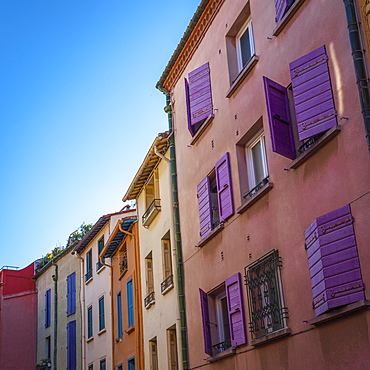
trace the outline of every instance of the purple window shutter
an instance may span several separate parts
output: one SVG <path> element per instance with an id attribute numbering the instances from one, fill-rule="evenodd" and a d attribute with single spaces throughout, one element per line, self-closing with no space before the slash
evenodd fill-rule
<path id="1" fill-rule="evenodd" d="M 76 355 L 76 320 L 72 321 L 67 324 L 67 370 L 76 370 L 76 364 L 77 360 Z"/>
<path id="2" fill-rule="evenodd" d="M 212 344 L 210 328 L 209 312 L 208 301 L 208 296 L 203 290 L 199 288 L 200 298 L 202 317 L 203 331 L 204 341 L 204 345 L 205 353 L 206 353 L 211 356 L 213 355 L 212 350 Z"/>
<path id="3" fill-rule="evenodd" d="M 193 128 L 191 120 L 190 105 L 189 86 L 188 82 L 186 78 L 184 78 L 185 91 L 186 103 L 187 117 L 188 125 L 188 129 L 190 132 L 193 137 L 195 133 L 195 132 Z"/>
<path id="4" fill-rule="evenodd" d="M 348 205 L 317 218 L 306 231 L 305 235 L 313 297 L 313 307 L 317 316 L 333 308 L 365 299 L 364 292 L 364 285 L 362 279 L 353 224 L 354 221 L 351 212 L 350 206 Z"/>
<path id="5" fill-rule="evenodd" d="M 228 278 L 225 282 L 226 288 L 226 292 L 229 315 L 230 331 L 233 348 L 234 347 L 247 343 L 247 338 L 243 305 L 242 288 L 240 272 Z"/>
<path id="6" fill-rule="evenodd" d="M 200 235 L 202 238 L 209 234 L 212 229 L 212 214 L 210 194 L 210 187 L 209 178 L 207 177 L 201 181 L 197 188 L 197 193 L 199 209 L 200 225 Z"/>
<path id="7" fill-rule="evenodd" d="M 291 0 L 274 0 L 275 4 L 276 16 L 276 22 L 279 23 L 285 14 L 290 4 Z"/>
<path id="8" fill-rule="evenodd" d="M 207 118 L 212 114 L 213 110 L 212 97 L 211 90 L 210 71 L 208 62 L 200 67 L 193 71 L 189 73 L 189 93 L 191 125 L 194 125 Z"/>
<path id="9" fill-rule="evenodd" d="M 233 197 L 232 193 L 231 178 L 230 168 L 229 153 L 227 152 L 215 165 L 216 178 L 218 197 L 220 219 L 221 223 L 229 217 L 234 214 Z"/>
<path id="10" fill-rule="evenodd" d="M 337 124 L 336 116 L 328 66 L 328 59 L 324 45 L 308 54 L 289 64 L 292 82 L 293 94 L 297 120 L 299 139 L 303 140 L 314 136 L 329 129 Z"/>
<path id="11" fill-rule="evenodd" d="M 265 77 L 263 77 L 265 92 L 270 131 L 273 151 L 286 157 L 291 159 L 295 159 L 296 155 L 290 114 L 288 97 L 286 88 L 279 84 Z"/>

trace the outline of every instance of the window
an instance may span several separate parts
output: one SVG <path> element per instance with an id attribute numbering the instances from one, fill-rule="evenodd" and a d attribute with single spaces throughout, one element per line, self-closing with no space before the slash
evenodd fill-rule
<path id="1" fill-rule="evenodd" d="M 277 23 L 280 23 L 281 20 L 295 0 L 275 0 L 276 17 L 275 19 Z"/>
<path id="2" fill-rule="evenodd" d="M 104 300 L 104 296 L 103 296 L 99 298 L 99 331 L 102 331 L 104 328 L 105 330 L 105 315 Z"/>
<path id="3" fill-rule="evenodd" d="M 51 359 L 51 337 L 49 336 L 45 338 L 45 356 L 47 360 Z"/>
<path id="4" fill-rule="evenodd" d="M 230 348 L 238 346 L 246 343 L 246 335 L 242 294 L 241 283 L 241 275 L 238 273 L 229 278 L 222 284 L 207 294 L 199 288 L 201 305 L 203 327 L 204 345 L 205 351 L 208 355 L 213 356 Z"/>
<path id="5" fill-rule="evenodd" d="M 93 364 L 91 364 L 88 366 L 88 370 L 93 370 Z"/>
<path id="6" fill-rule="evenodd" d="M 309 148 L 316 142 L 330 129 L 336 127 L 337 122 L 331 85 L 325 46 L 323 46 L 290 63 L 290 73 L 292 81 L 293 102 L 295 113 L 289 109 L 289 94 L 287 88 L 265 77 L 264 82 L 268 116 L 273 151 L 286 157 L 292 159 Z M 296 131 L 300 142 L 296 144 L 294 138 L 294 131 Z"/>
<path id="7" fill-rule="evenodd" d="M 76 370 L 77 366 L 76 345 L 76 320 L 67 323 L 67 370 Z"/>
<path id="8" fill-rule="evenodd" d="M 126 286 L 127 292 L 127 305 L 128 323 L 128 327 L 130 327 L 134 325 L 134 299 L 133 282 L 132 277 L 131 279 L 127 281 Z"/>
<path id="9" fill-rule="evenodd" d="M 158 356 L 157 343 L 157 339 L 156 337 L 149 341 L 150 363 L 150 369 L 153 370 L 158 370 Z"/>
<path id="10" fill-rule="evenodd" d="M 306 250 L 307 250 L 311 281 L 313 298 L 313 307 L 317 316 L 334 308 L 356 302 L 365 299 L 364 290 L 364 284 L 362 278 L 353 223 L 354 221 L 351 211 L 350 204 L 317 218 L 305 232 Z"/>
<path id="11" fill-rule="evenodd" d="M 145 186 L 145 200 L 146 210 L 142 217 L 142 223 L 144 227 L 149 227 L 149 226 L 155 217 L 161 210 L 160 200 L 159 187 L 159 178 L 158 171 L 159 170 L 155 169 L 147 182 Z"/>
<path id="12" fill-rule="evenodd" d="M 72 314 L 76 312 L 76 274 L 74 271 L 73 273 L 67 276 L 67 310 L 66 312 L 67 316 Z"/>
<path id="13" fill-rule="evenodd" d="M 250 320 L 249 326 L 253 339 L 259 338 L 286 327 L 287 309 L 283 304 L 282 288 L 280 278 L 281 259 L 278 255 L 277 251 L 273 250 L 253 263 L 245 267 L 245 279 L 249 304 Z"/>
<path id="14" fill-rule="evenodd" d="M 193 137 L 206 120 L 208 118 L 213 115 L 213 108 L 211 87 L 210 74 L 210 68 L 208 63 L 206 63 L 188 74 L 188 81 L 185 77 L 185 90 L 188 124 L 188 129 Z"/>
<path id="15" fill-rule="evenodd" d="M 164 294 L 168 291 L 173 287 L 173 280 L 172 265 L 171 246 L 169 237 L 170 237 L 169 231 L 166 236 L 161 240 L 162 248 L 162 252 L 163 274 L 163 281 L 161 284 L 161 293 Z"/>
<path id="16" fill-rule="evenodd" d="M 150 252 L 148 256 L 145 259 L 146 280 L 146 290 L 145 307 L 148 308 L 153 304 L 155 303 L 154 288 L 153 267 L 152 252 Z"/>
<path id="17" fill-rule="evenodd" d="M 132 358 L 128 359 L 128 370 L 135 370 L 135 359 L 134 357 L 130 357 Z"/>
<path id="18" fill-rule="evenodd" d="M 118 338 L 122 338 L 123 333 L 122 316 L 122 301 L 121 292 L 122 291 L 118 292 L 116 297 L 117 309 L 117 336 Z"/>
<path id="19" fill-rule="evenodd" d="M 117 366 L 117 370 L 123 370 L 123 366 L 124 365 L 120 364 Z"/>
<path id="20" fill-rule="evenodd" d="M 202 239 L 209 234 L 220 222 L 224 222 L 229 217 L 234 214 L 233 200 L 231 184 L 231 179 L 229 157 L 229 153 L 227 153 L 216 163 L 214 171 L 203 179 L 197 188 L 197 192 L 200 220 L 200 235 Z"/>
<path id="21" fill-rule="evenodd" d="M 248 171 L 248 180 L 250 192 L 249 191 L 248 195 L 252 195 L 268 182 L 268 171 L 266 154 L 265 143 L 265 137 L 263 132 L 260 132 L 257 136 L 253 138 L 250 142 L 246 144 L 245 149 L 246 160 Z"/>
<path id="22" fill-rule="evenodd" d="M 120 261 L 120 273 L 123 274 L 126 270 L 127 272 L 128 266 L 128 262 L 127 247 L 126 243 L 125 243 L 122 249 L 119 253 Z"/>
<path id="23" fill-rule="evenodd" d="M 86 267 L 85 282 L 86 282 L 92 278 L 92 250 L 90 249 L 86 254 Z"/>
<path id="24" fill-rule="evenodd" d="M 96 271 L 98 271 L 104 266 L 100 261 L 99 256 L 104 247 L 104 236 L 102 236 L 98 241 L 98 262 L 96 264 Z M 103 262 L 105 261 L 105 258 L 102 258 Z"/>
<path id="25" fill-rule="evenodd" d="M 171 370 L 178 370 L 178 362 L 177 343 L 176 328 L 174 325 L 173 327 L 167 330 L 167 339 L 168 357 L 168 361 L 169 367 L 167 367 Z"/>
<path id="26" fill-rule="evenodd" d="M 93 337 L 93 319 L 92 310 L 92 306 L 89 306 L 87 309 L 87 338 L 89 339 Z"/>
<path id="27" fill-rule="evenodd" d="M 45 293 L 45 327 L 49 327 L 51 324 L 51 289 L 48 289 Z"/>
<path id="28" fill-rule="evenodd" d="M 251 20 L 248 20 L 246 24 L 240 30 L 236 37 L 236 45 L 238 62 L 238 66 L 239 72 L 243 69 L 246 64 L 248 63 L 255 52 L 254 47 L 254 41 Z"/>
<path id="29" fill-rule="evenodd" d="M 100 359 L 100 370 L 106 370 L 106 359 L 102 359 L 101 361 Z"/>

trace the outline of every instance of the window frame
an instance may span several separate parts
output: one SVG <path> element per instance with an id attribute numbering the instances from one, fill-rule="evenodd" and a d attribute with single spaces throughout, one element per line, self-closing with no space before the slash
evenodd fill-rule
<path id="1" fill-rule="evenodd" d="M 100 261 L 99 256 L 101 252 L 104 248 L 104 235 L 102 235 L 99 239 L 97 243 L 98 247 L 98 253 L 97 258 L 98 260 L 96 264 L 96 270 L 97 272 L 101 270 L 104 266 Z M 105 258 L 102 258 L 103 263 L 105 260 Z"/>
<path id="2" fill-rule="evenodd" d="M 87 308 L 87 340 L 89 340 L 93 338 L 93 309 L 92 305 L 89 305 Z"/>
<path id="3" fill-rule="evenodd" d="M 92 278 L 93 277 L 92 258 L 92 247 L 90 250 L 86 252 L 86 268 L 85 279 L 85 283 L 89 282 Z"/>
<path id="4" fill-rule="evenodd" d="M 104 295 L 98 299 L 99 323 L 99 332 L 104 331 L 102 330 L 106 329 L 105 322 L 105 302 Z"/>
<path id="5" fill-rule="evenodd" d="M 105 359 L 101 359 L 99 362 L 99 370 L 106 370 L 106 359 L 104 358 Z"/>
<path id="6" fill-rule="evenodd" d="M 116 299 L 117 317 L 117 338 L 122 338 L 123 334 L 123 330 L 122 303 L 122 291 L 118 291 L 116 295 Z"/>
<path id="7" fill-rule="evenodd" d="M 178 354 L 177 337 L 176 330 L 176 326 L 172 326 L 171 328 L 167 329 L 167 342 L 168 362 L 168 369 L 171 370 L 177 370 L 179 365 Z M 171 337 L 173 338 L 175 339 L 171 339 Z"/>
<path id="8" fill-rule="evenodd" d="M 67 282 L 67 306 L 66 315 L 68 316 L 74 314 L 76 311 L 76 272 L 74 272 L 69 275 L 68 275 L 66 280 Z"/>
<path id="9" fill-rule="evenodd" d="M 152 370 L 158 370 L 158 350 L 157 337 L 155 337 L 150 340 L 149 341 L 149 350 L 150 368 Z M 153 351 L 153 349 L 154 347 L 155 351 Z"/>
<path id="10" fill-rule="evenodd" d="M 238 72 L 240 73 L 249 62 L 252 58 L 255 53 L 255 46 L 253 29 L 251 17 L 250 16 L 238 32 L 236 36 L 235 35 L 236 50 L 238 66 Z M 244 35 L 247 31 L 249 36 L 249 41 L 250 55 L 249 59 L 243 63 L 243 52 L 241 44 L 241 39 Z"/>
<path id="11" fill-rule="evenodd" d="M 128 326 L 129 328 L 133 327 L 135 323 L 134 312 L 134 294 L 133 279 L 131 278 L 126 282 L 127 310 Z"/>
<path id="12" fill-rule="evenodd" d="M 48 289 L 45 293 L 45 328 L 46 328 L 51 326 L 51 289 Z"/>

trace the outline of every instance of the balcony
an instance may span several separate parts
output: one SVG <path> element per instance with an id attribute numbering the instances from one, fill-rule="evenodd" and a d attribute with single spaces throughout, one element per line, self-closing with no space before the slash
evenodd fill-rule
<path id="1" fill-rule="evenodd" d="M 127 272 L 128 267 L 128 264 L 127 253 L 125 250 L 124 256 L 123 254 L 120 266 L 120 273 L 123 274 L 126 270 Z"/>
<path id="2" fill-rule="evenodd" d="M 151 223 L 156 216 L 161 210 L 160 199 L 154 199 L 145 212 L 142 217 L 142 222 L 143 226 L 147 228 Z"/>
<path id="3" fill-rule="evenodd" d="M 173 275 L 169 275 L 161 284 L 161 294 L 163 295 L 167 293 L 172 287 L 173 289 L 174 284 L 173 283 Z"/>
<path id="4" fill-rule="evenodd" d="M 144 305 L 147 310 L 149 307 L 155 303 L 155 295 L 154 291 L 150 293 L 144 300 Z"/>
<path id="5" fill-rule="evenodd" d="M 92 277 L 92 269 L 90 269 L 90 271 L 89 269 L 85 275 L 85 282 L 89 281 Z"/>
<path id="6" fill-rule="evenodd" d="M 213 349 L 214 349 L 216 353 L 220 353 L 225 351 L 230 348 L 231 348 L 232 344 L 230 339 L 228 339 L 224 341 L 213 345 Z"/>

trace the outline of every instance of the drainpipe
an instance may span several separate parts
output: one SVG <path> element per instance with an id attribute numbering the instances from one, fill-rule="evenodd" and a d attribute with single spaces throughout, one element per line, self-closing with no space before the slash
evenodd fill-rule
<path id="1" fill-rule="evenodd" d="M 358 88 L 363 119 L 365 127 L 366 137 L 369 153 L 370 155 L 370 100 L 368 84 L 368 80 L 366 74 L 364 58 L 360 37 L 358 23 L 354 4 L 354 0 L 343 0 L 344 2 L 347 19 L 347 23 L 352 54 L 356 77 L 356 81 Z"/>
<path id="2" fill-rule="evenodd" d="M 175 142 L 173 132 L 172 109 L 170 103 L 170 92 L 165 90 L 162 86 L 157 86 L 157 89 L 166 95 L 166 106 L 164 109 L 168 115 L 169 133 L 170 163 L 171 174 L 172 192 L 173 211 L 175 235 L 174 234 L 177 257 L 177 269 L 178 291 L 178 295 L 180 315 L 181 335 L 183 370 L 188 370 L 188 353 L 187 332 L 184 289 L 184 272 L 182 256 L 182 246 L 180 225 L 179 218 L 178 190 L 177 181 L 176 157 L 175 148 Z"/>
<path id="3" fill-rule="evenodd" d="M 55 267 L 55 275 L 52 276 L 54 283 L 54 335 L 54 340 L 53 361 L 53 370 L 57 370 L 57 336 L 58 316 L 58 292 L 57 288 L 58 278 L 58 266 L 55 262 L 54 259 L 52 263 Z"/>
<path id="4" fill-rule="evenodd" d="M 154 152 L 159 158 L 163 159 L 166 163 L 170 163 L 170 160 L 158 151 L 157 146 L 154 147 Z"/>

